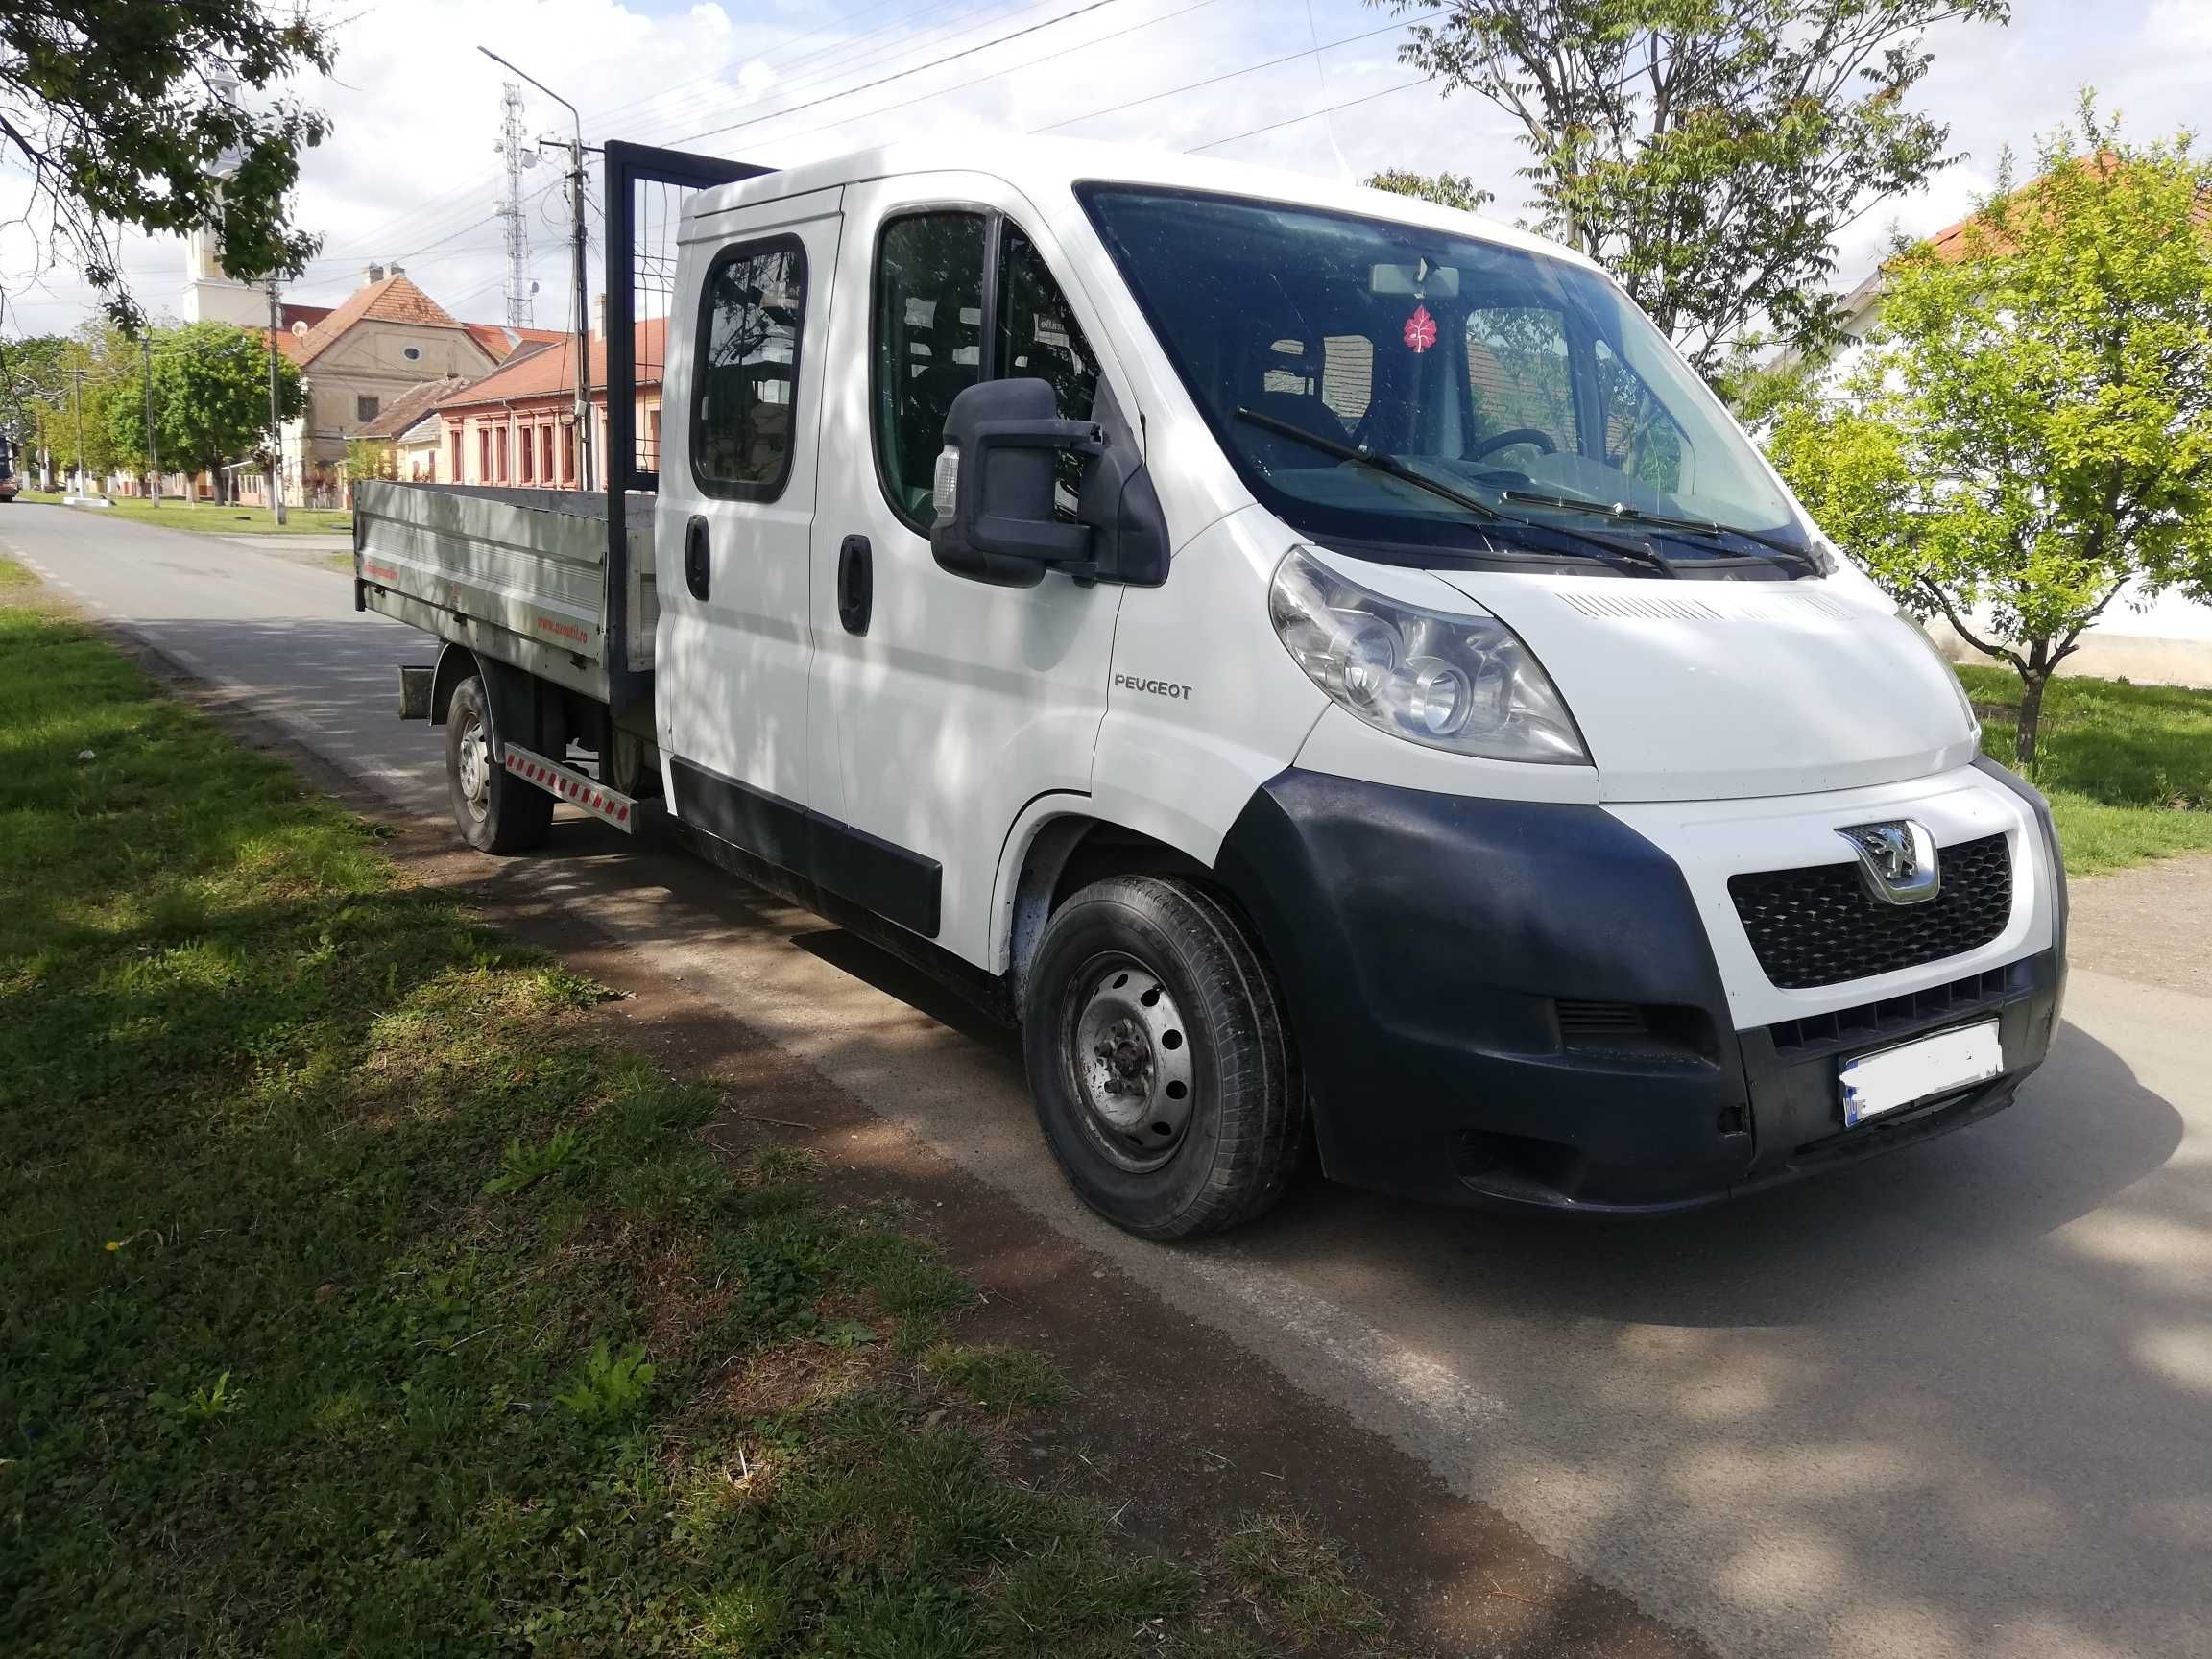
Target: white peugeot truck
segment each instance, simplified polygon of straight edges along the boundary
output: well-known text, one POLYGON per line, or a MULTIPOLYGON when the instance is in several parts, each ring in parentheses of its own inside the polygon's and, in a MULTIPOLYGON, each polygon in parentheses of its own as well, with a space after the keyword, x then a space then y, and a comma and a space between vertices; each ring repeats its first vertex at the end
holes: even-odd
MULTIPOLYGON (((2037 793, 1985 758, 1960 682, 1910 618, 1834 549, 1697 376, 1605 272, 1568 250, 1474 216, 1328 181, 1187 158, 1024 140, 979 149, 885 149, 776 172, 611 144, 604 492, 363 485, 356 529, 358 603, 443 639, 437 661, 401 668, 401 712, 443 724, 461 832, 493 853, 539 845, 557 801, 627 828, 658 819, 710 857, 923 965, 1021 1031, 1044 1138, 1081 1197, 1126 1230, 1170 1239, 1254 1218, 1310 1155, 1329 1177, 1408 1196, 1576 1211, 1658 1212, 1704 1203, 1898 1148, 1998 1112, 2047 1052, 2062 996, 2065 891, 2051 817, 2037 793)), ((544 479, 556 441, 490 407, 467 454, 537 456, 544 479)))

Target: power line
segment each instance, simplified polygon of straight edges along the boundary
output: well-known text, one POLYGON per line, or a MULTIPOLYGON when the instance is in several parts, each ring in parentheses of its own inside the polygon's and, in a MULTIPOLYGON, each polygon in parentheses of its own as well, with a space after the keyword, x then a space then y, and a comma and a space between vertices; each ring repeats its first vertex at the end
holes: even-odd
POLYGON ((940 88, 857 114, 819 124, 798 132, 770 135, 764 142, 780 144, 905 108, 955 91, 962 91, 1127 36, 1219 3, 1221 0, 1195 0, 1175 11, 1049 52, 966 82, 956 88, 940 88))
POLYGON ((1318 51, 1326 51, 1401 30, 1443 13, 1435 12, 1418 17, 1336 39, 1320 46, 1294 51, 1279 57, 1081 114, 1029 131, 1033 134, 1040 134, 1086 121, 1212 85, 1314 55, 1318 51))
MULTIPOLYGON (((592 122, 602 125, 620 115, 654 103, 668 92, 712 81, 718 81, 749 62, 767 63, 775 58, 777 51, 786 50, 824 34, 834 27, 851 24, 862 17, 884 9, 893 0, 875 0, 874 4, 835 16, 756 60, 749 55, 741 54, 708 72, 623 104, 593 112, 592 122)), ((791 67, 817 60, 824 53, 834 50, 833 46, 808 55, 786 66, 791 67)), ((903 15, 910 15, 927 9, 927 0, 903 15)))
MULTIPOLYGON (((832 84, 898 57, 902 51, 957 36, 993 12, 1008 17, 1053 1, 1030 0, 1028 4, 1002 5, 999 0, 982 0, 942 18, 932 17, 917 25, 910 21, 932 10, 926 1, 878 26, 875 36, 860 36, 830 45, 784 65, 777 84, 761 92, 760 97, 785 98, 832 84), (794 73, 828 58, 836 60, 830 66, 805 74, 794 73), (901 23, 908 26, 885 34, 901 23)), ((729 71, 743 67, 749 60, 740 58, 708 80, 718 84, 685 95, 661 110, 656 132, 665 133, 707 115, 733 89, 725 84, 729 71)))
POLYGON ((689 135, 674 142, 691 143, 833 101, 978 54, 999 44, 1042 31, 1118 2, 1115 0, 1091 0, 1071 11, 931 60, 827 96, 782 109, 689 135))
MULTIPOLYGON (((359 259, 374 255, 377 244, 392 239, 392 231, 400 227, 411 227, 410 233, 420 235, 432 227, 442 230, 453 228, 451 214, 464 201, 497 183, 498 174, 487 174, 452 191, 445 192, 414 208, 381 222, 375 228, 343 244, 346 252, 333 257, 359 259)), ((849 58, 824 73, 803 77, 785 90, 794 90, 822 84, 851 73, 855 63, 849 58)), ((610 115, 652 101, 648 99, 614 107, 611 111, 594 111, 589 118, 595 124, 603 123, 610 115)), ((942 37, 957 32, 957 28, 937 28, 911 32, 915 38, 942 37)), ((802 57, 785 67, 797 67, 836 52, 836 46, 802 57)), ((896 49, 894 44, 887 44, 872 54, 862 53, 859 63, 878 60, 896 49)), ((770 63, 796 42, 787 42, 764 54, 757 61, 770 63)), ((901 15, 910 16, 927 10, 926 2, 901 15)), ((986 6, 970 7, 963 16, 990 9, 986 6)), ((661 133, 672 130, 673 122, 657 128, 661 133)), ((711 100, 693 100, 701 109, 711 100)), ((740 64, 754 60, 740 59, 733 61, 740 64)), ((865 13, 857 12, 849 15, 854 17, 865 13)))
POLYGON ((1371 93, 1194 146, 1187 147, 1184 154, 1197 154, 1246 138, 1298 124, 1314 118, 1371 102, 1393 93, 1432 83, 1438 77, 1431 75, 1371 93))

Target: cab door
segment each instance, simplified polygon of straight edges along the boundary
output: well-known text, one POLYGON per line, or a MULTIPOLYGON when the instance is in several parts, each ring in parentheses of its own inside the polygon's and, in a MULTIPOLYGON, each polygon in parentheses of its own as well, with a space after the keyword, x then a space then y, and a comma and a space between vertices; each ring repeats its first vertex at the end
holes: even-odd
POLYGON ((830 189, 705 218, 690 227, 667 329, 668 397, 663 415, 664 454, 655 527, 659 620, 656 688, 660 744, 671 808, 679 817, 774 863, 805 873, 809 855, 807 755, 809 679, 814 651, 811 558, 830 296, 839 250, 838 191, 830 189))
MULTIPOLYGON (((842 834, 863 903, 974 963, 986 966, 993 887, 1005 836, 1025 805, 1046 794, 1085 795, 1107 694, 1119 588, 1049 573, 1030 588, 992 587, 939 568, 928 547, 932 482, 946 414, 957 393, 984 376, 1033 375, 1053 383, 1063 416, 1087 418, 1104 366, 1094 350, 1095 313, 1031 231, 1032 210, 1007 184, 978 176, 939 174, 851 186, 830 350, 838 367, 828 394, 824 443, 837 479, 814 528, 818 704, 830 725, 820 759, 835 758, 845 793, 842 834), (853 571, 864 560, 869 578, 865 615, 853 602, 853 571)), ((1081 464, 1070 456, 1060 493, 1062 512, 1072 520, 1081 464)))

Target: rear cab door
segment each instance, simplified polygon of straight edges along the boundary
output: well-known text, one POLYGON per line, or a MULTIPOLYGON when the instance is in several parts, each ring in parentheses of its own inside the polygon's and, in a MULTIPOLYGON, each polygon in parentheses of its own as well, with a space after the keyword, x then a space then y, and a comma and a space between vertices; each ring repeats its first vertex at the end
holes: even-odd
POLYGON ((832 289, 839 251, 841 189, 830 188, 702 216, 685 227, 673 314, 666 320, 668 378, 661 435, 664 451, 655 526, 659 599, 657 717, 668 798, 676 816, 776 863, 803 872, 808 863, 808 685, 815 645, 811 586, 820 423, 832 289))

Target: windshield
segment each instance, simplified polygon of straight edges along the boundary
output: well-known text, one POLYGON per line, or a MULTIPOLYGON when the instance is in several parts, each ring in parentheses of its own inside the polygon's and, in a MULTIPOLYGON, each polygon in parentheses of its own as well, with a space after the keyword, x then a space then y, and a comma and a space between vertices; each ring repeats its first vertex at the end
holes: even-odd
POLYGON ((1561 533, 1545 550, 1572 552, 1584 536, 1653 538, 1669 560, 1740 558, 1760 548, 1735 535, 1695 533, 1719 525, 1802 547, 1805 536, 1791 504, 1701 381, 1635 306, 1599 276, 1567 262, 1445 231, 1276 203, 1094 184, 1081 193, 1094 223, 1214 434, 1262 502, 1302 533, 1379 543, 1478 550, 1502 535, 1526 542, 1528 528, 1561 533), (1620 507, 1691 527, 1628 527, 1604 510, 1620 507), (1455 491, 1504 514, 1487 517, 1450 498, 1455 491), (1345 447, 1378 453, 1386 465, 1361 465, 1345 447), (1451 488, 1424 490, 1408 471, 1451 488))

